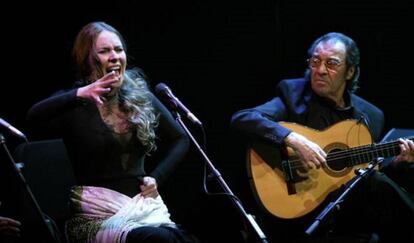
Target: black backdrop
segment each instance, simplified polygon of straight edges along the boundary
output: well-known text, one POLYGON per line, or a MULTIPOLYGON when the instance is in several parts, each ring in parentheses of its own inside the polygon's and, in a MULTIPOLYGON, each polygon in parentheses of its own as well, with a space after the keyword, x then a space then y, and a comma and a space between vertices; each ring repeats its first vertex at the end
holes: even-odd
MULTIPOLYGON (((386 114, 386 130, 393 127, 412 128, 414 123, 412 95, 412 47, 411 32, 413 4, 401 0, 367 1, 350 0, 344 1, 300 1, 296 0, 272 1, 220 1, 183 0, 179 1, 126 1, 114 3, 94 2, 86 3, 32 4, 7 8, 13 18, 2 15, 3 28, 1 53, 3 67, 0 97, 0 116, 24 132, 28 132, 24 116, 29 107, 35 102, 49 95, 57 89, 71 86, 74 75, 70 52, 77 31, 88 22, 99 20, 105 21, 117 28, 124 36, 128 44, 129 64, 143 68, 151 78, 151 87, 164 81, 204 124, 207 137, 207 153, 234 192, 241 198, 248 211, 255 209, 244 172, 244 148, 228 126, 231 115, 237 110, 259 104, 273 96, 276 83, 282 78, 298 77, 304 73, 307 48, 315 38, 326 32, 333 31, 343 32, 354 38, 361 50, 361 87, 358 94, 380 107, 386 114)), ((190 153, 165 189, 165 200, 169 203, 175 219, 207 239, 216 232, 224 232, 235 236, 240 227, 240 218, 226 198, 204 196, 202 192, 202 160, 193 147, 190 153)), ((8 144, 13 148, 19 141, 6 133, 8 144)), ((193 130, 197 138, 201 138, 199 131, 193 130)), ((220 189, 212 184, 212 189, 220 189)))

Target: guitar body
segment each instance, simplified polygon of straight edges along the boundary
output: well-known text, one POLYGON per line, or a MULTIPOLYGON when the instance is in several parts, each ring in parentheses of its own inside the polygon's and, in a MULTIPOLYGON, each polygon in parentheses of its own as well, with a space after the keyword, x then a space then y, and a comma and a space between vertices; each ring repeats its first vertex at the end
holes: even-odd
MULTIPOLYGON (((260 204, 271 214, 277 217, 288 219, 297 218, 305 215, 313 210, 322 203, 328 194, 335 190, 355 176, 354 169, 368 166, 366 165, 371 161, 367 161, 355 166, 340 168, 337 166, 332 166, 328 163, 320 169, 313 169, 307 172, 295 168, 295 172, 301 179, 294 182, 295 193, 289 194, 285 177, 281 162, 293 158, 294 152, 289 148, 278 148, 277 146, 263 143, 252 144, 248 151, 247 165, 252 187, 256 197, 260 204)), ((322 131, 315 130, 295 123, 280 122, 281 125, 303 135, 312 141, 316 143, 328 154, 333 151, 338 152, 351 148, 372 143, 370 132, 365 125, 353 120, 345 120, 334 125, 322 131)))

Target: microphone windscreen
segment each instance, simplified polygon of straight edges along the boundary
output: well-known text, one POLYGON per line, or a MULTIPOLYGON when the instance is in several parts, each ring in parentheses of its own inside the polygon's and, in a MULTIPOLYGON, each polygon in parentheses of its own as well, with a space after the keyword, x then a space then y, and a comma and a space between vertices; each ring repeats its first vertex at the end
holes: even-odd
POLYGON ((160 83, 155 86, 155 90, 156 94, 160 95, 163 94, 169 89, 168 86, 163 83, 160 83))

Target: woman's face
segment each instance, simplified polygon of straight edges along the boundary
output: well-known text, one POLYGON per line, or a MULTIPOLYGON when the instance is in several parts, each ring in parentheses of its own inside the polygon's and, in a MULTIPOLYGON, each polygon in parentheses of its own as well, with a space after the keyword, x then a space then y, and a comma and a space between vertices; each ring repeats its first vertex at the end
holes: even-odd
POLYGON ((103 75, 112 72, 118 77, 119 81, 113 84, 112 83, 112 87, 120 87, 123 82, 123 76, 125 72, 126 68, 126 54, 124 48, 120 39, 114 32, 104 31, 99 34, 95 44, 95 52, 98 58, 103 75))

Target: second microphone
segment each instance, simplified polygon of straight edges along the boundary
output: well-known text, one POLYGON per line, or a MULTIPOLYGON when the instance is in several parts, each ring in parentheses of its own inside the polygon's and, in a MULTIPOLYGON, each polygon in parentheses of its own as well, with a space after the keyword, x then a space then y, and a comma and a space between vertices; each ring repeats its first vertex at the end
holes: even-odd
POLYGON ((171 90, 167 85, 163 83, 160 83, 155 86, 155 91, 157 95, 167 102, 170 107, 175 110, 182 115, 187 117, 190 121, 200 126, 202 126, 202 124, 198 118, 184 106, 178 98, 174 96, 171 90))

